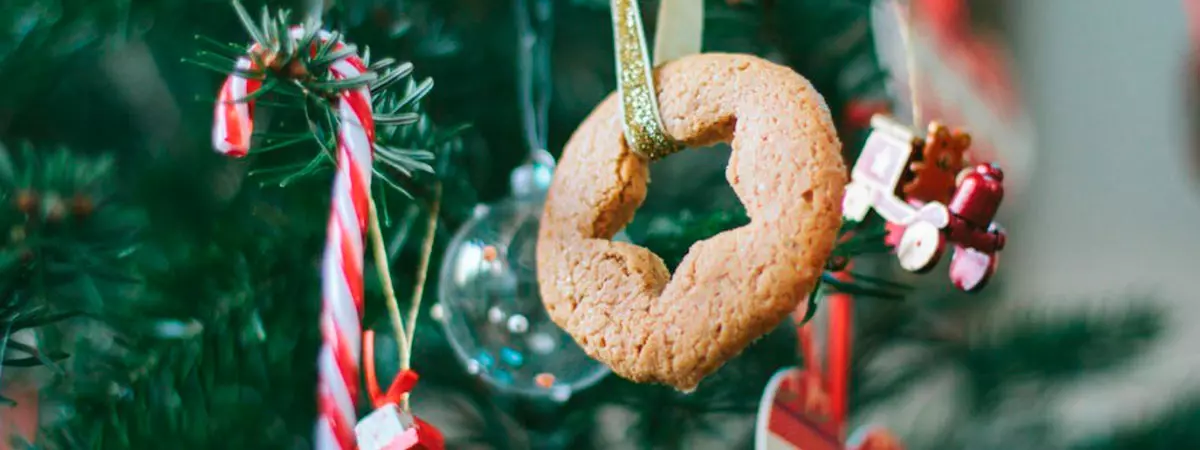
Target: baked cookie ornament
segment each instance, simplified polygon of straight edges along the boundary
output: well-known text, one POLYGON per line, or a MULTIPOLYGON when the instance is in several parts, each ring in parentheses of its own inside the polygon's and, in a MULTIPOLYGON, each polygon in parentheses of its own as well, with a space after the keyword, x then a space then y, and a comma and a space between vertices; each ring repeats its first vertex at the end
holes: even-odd
POLYGON ((847 177, 840 153, 841 145, 825 101, 804 78, 789 69, 753 56, 730 54, 704 54, 685 57, 662 65, 653 75, 664 132, 686 147, 701 147, 728 140, 733 148, 725 174, 752 222, 695 244, 672 276, 660 258, 643 247, 609 240, 630 221, 645 198, 650 160, 632 149, 624 136, 621 101, 615 93, 605 100, 586 118, 567 143, 547 197, 537 249, 539 286, 550 318, 569 333, 590 356, 610 366, 615 373, 632 381, 663 383, 687 392, 756 339, 785 320, 815 285, 834 246, 841 219, 842 194, 847 177))

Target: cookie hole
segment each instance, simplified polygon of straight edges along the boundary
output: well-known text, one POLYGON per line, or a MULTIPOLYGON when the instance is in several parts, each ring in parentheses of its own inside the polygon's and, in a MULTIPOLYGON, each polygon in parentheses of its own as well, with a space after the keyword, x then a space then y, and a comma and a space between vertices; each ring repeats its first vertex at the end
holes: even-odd
MULTIPOLYGON (((729 117, 719 122, 707 125, 705 134, 692 138, 694 144, 677 153, 651 164, 646 197, 634 218, 646 220, 662 214, 674 214, 684 210, 700 213, 716 210, 731 210, 742 206, 726 176, 732 149, 727 141, 731 138, 737 125, 736 119, 729 117)), ((644 226, 650 223, 640 223, 644 226)))
POLYGON ((807 190, 801 194, 802 199, 807 203, 812 203, 813 201, 813 195, 814 195, 812 190, 807 190))
MULTIPOLYGON (((709 147, 689 148, 656 162, 650 166, 650 182, 647 186, 647 197, 625 230, 633 242, 646 248, 661 258, 669 272, 673 272, 695 241, 710 238, 717 233, 749 223, 744 207, 726 178, 731 152, 730 144, 720 143, 709 147)), ((730 134, 736 126, 736 120, 730 119, 720 123, 720 127, 727 127, 730 134)))

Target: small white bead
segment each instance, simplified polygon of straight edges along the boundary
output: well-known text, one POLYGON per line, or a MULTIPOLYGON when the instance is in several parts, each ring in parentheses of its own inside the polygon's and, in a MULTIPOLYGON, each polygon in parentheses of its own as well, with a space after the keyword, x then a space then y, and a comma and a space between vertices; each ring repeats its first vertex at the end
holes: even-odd
POLYGON ((570 399, 572 393, 570 387, 562 385, 558 385, 551 389, 551 399, 555 401, 560 403, 564 403, 570 399))
POLYGON ((530 337, 529 344, 532 351, 537 354, 542 355, 547 355, 553 352, 555 345, 555 339, 545 333, 536 333, 530 337))
POLYGON ((511 333, 520 334, 525 333, 528 329, 529 326, 528 319, 522 315, 518 314, 510 317, 507 322, 507 328, 511 333))
POLYGON ((485 204, 480 204, 475 206, 473 210, 473 217, 480 218, 484 216, 489 212, 490 208, 485 204))

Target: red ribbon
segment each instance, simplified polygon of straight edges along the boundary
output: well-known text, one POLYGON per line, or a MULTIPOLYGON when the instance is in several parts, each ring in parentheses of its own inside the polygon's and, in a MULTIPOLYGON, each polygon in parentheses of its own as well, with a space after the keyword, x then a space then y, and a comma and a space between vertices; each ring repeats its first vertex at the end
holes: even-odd
POLYGON ((414 387, 419 378, 418 374, 410 369, 399 372, 385 393, 381 389, 376 376, 374 350, 374 332, 369 330, 364 333, 363 351, 365 371, 366 385, 373 407, 378 408, 388 404, 399 404, 403 399, 404 395, 410 392, 414 387))
MULTIPOLYGON (((798 343, 804 363, 804 370, 800 371, 796 382, 804 384, 808 397, 803 400, 808 413, 829 417, 831 425, 840 440, 845 439, 848 410, 848 398, 851 344, 851 333, 853 321, 853 299, 849 294, 832 294, 826 301, 830 311, 829 325, 827 329, 828 371, 823 370, 822 364, 815 351, 810 324, 798 328, 798 343)), ((849 272, 840 272, 835 275, 841 281, 850 282, 849 272)), ((796 320, 800 321, 802 316, 796 315, 796 320)))
POLYGON ((945 59, 952 59, 958 69, 970 80, 974 80, 974 87, 1006 118, 1019 112, 1020 100, 1016 98, 1017 87, 1011 75, 1009 57, 1006 50, 992 37, 980 35, 971 29, 970 6, 963 0, 917 0, 913 5, 914 16, 925 21, 934 36, 945 59))
MULTIPOLYGON (((847 294, 839 293, 831 295, 827 302, 830 308, 830 317, 828 329, 829 365, 829 389, 831 400, 831 417, 839 432, 844 439, 848 412, 848 399, 851 346, 852 342, 851 332, 853 325, 853 298, 847 294)), ((835 276, 843 282, 850 282, 849 272, 842 272, 835 276)))
POLYGON ((843 126, 855 130, 869 129, 871 117, 877 114, 889 114, 891 109, 886 101, 877 101, 858 99, 849 101, 844 109, 843 120, 843 126))
POLYGON ((821 417, 830 417, 830 402, 827 393, 827 389, 820 361, 817 356, 812 341, 811 326, 805 325, 798 330, 799 345, 804 362, 804 370, 797 372, 796 384, 802 387, 802 392, 806 393, 805 398, 801 399, 805 411, 821 417))

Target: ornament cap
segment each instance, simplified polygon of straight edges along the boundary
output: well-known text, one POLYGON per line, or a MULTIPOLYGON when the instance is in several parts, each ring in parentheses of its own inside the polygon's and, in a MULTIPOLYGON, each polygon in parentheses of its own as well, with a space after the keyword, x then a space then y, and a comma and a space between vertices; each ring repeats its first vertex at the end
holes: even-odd
POLYGON ((552 179, 555 162, 552 156, 544 150, 538 150, 531 153, 529 161, 514 170, 510 177, 510 184, 513 195, 519 199, 527 199, 542 196, 549 188, 552 179))

